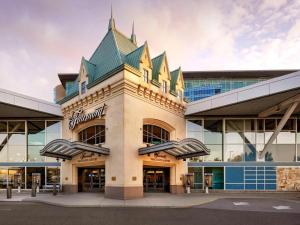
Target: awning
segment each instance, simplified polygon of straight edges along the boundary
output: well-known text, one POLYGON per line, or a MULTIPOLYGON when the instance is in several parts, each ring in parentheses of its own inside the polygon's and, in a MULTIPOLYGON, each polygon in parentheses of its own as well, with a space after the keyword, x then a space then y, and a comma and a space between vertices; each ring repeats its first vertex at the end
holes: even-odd
POLYGON ((145 147, 139 149, 139 155, 143 155, 153 153, 160 152, 162 151, 167 153, 177 158, 178 159, 182 159, 194 157, 207 155, 210 154, 210 150, 200 141, 196 139, 192 138, 187 138, 180 141, 170 141, 163 143, 149 146, 145 147))
POLYGON ((84 143, 75 141, 76 142, 72 142, 64 139, 56 139, 47 144, 40 152, 41 156, 46 156, 70 160, 75 156, 84 152, 89 152, 96 153, 100 155, 109 155, 110 152, 108 148, 106 148, 89 144, 84 143))

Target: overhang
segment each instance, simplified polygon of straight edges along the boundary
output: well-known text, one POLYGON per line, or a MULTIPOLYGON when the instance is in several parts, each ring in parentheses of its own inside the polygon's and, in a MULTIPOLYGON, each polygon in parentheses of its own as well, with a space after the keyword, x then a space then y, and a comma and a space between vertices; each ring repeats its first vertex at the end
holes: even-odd
POLYGON ((149 146, 145 147, 139 149, 139 155, 142 155, 154 153, 163 151, 177 158, 178 159, 182 159, 200 156, 209 155, 210 151, 202 142, 196 139, 192 138, 187 138, 177 142, 179 141, 170 141, 163 143, 149 146))
POLYGON ((108 148, 106 148, 89 144, 84 143, 75 141, 76 142, 72 142, 64 139, 56 139, 47 144, 40 152, 41 155, 44 156, 70 160, 75 156, 80 154, 84 152, 88 152, 95 153, 101 155, 109 155, 110 152, 108 148))
POLYGON ((62 114, 60 105, 39 99, 31 97, 14 92, 3 89, 0 89, 0 118, 57 118, 57 117, 61 118, 62 114))
MULTIPOLYGON (((295 72, 290 74, 278 77, 241 88, 193 102, 188 103, 185 115, 188 117, 199 116, 256 116, 267 109, 293 98, 300 94, 300 72, 295 72)), ((300 106, 298 106, 294 112, 294 114, 299 114, 300 106)), ((281 115, 285 112, 281 112, 281 111, 273 114, 281 115)))
POLYGON ((269 79, 281 76, 295 72, 299 71, 299 69, 293 69, 289 70, 233 70, 201 71, 183 71, 183 76, 185 80, 190 80, 209 79, 259 79, 269 79))

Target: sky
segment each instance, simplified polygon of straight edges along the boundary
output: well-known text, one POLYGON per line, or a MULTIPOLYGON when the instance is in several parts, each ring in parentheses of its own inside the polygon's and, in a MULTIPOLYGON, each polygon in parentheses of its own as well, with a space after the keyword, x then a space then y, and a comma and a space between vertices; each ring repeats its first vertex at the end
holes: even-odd
POLYGON ((181 66, 184 71, 207 70, 249 70, 272 69, 300 69, 300 0, 172 0, 27 0, 0 0, 0 87, 9 90, 46 100, 53 101, 53 88, 59 84, 58 73, 78 73, 82 56, 89 59, 106 33, 112 4, 117 29, 130 37, 133 20, 139 47, 147 40, 150 50, 150 54, 152 58, 166 50, 171 71, 181 66))

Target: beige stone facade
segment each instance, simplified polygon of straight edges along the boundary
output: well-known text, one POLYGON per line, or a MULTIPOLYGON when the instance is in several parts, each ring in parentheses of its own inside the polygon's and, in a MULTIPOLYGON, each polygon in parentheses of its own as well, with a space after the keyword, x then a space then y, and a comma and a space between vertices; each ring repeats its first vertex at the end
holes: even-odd
MULTIPOLYGON (((105 167, 105 194, 107 197, 124 199, 143 197, 143 167, 147 166, 166 167, 170 168, 170 191, 173 193, 183 193, 183 176, 187 171, 186 162, 182 160, 178 160, 174 157, 166 153, 161 153, 158 156, 153 154, 140 156, 138 153, 138 149, 147 145, 143 142, 143 125, 147 124, 159 126, 170 132, 170 140, 180 140, 184 138, 186 134, 184 117, 185 103, 184 101, 169 93, 163 93, 161 88, 143 81, 142 73, 144 68, 148 68, 151 73, 151 65, 148 60, 141 61, 141 70, 139 71, 126 65, 122 65, 117 73, 108 79, 87 90, 86 94, 78 96, 62 104, 62 109, 64 117, 63 124, 63 138, 72 141, 77 141, 79 132, 84 129, 97 124, 105 125, 105 132, 106 140, 102 146, 110 149, 110 156, 92 156, 84 161, 78 156, 69 161, 65 161, 62 166, 62 183, 65 191, 71 191, 76 192, 78 183, 78 168, 83 167, 105 167), (92 112, 106 103, 106 114, 104 118, 91 120, 77 125, 74 130, 70 130, 68 126, 68 120, 74 111, 81 108, 87 113, 92 112)), ((169 72, 163 68, 160 74, 161 79, 170 80, 169 76, 169 72)), ((81 70, 79 83, 86 79, 85 70, 81 70)), ((179 77, 178 88, 183 90, 182 77, 179 77)), ((143 56, 144 59, 150 56, 143 56)), ((146 50, 144 54, 148 54, 146 50)))

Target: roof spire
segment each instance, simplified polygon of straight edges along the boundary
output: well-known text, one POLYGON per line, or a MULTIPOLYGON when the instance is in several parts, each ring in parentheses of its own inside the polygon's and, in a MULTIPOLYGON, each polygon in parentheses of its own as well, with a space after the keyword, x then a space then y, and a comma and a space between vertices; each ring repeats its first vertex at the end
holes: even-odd
POLYGON ((133 43, 136 45, 137 45, 136 38, 136 36, 134 32, 134 22, 133 20, 132 28, 131 41, 133 43))
POLYGON ((113 17, 113 13, 112 4, 111 6, 111 19, 110 17, 109 23, 108 30, 115 29, 115 21, 113 17))

